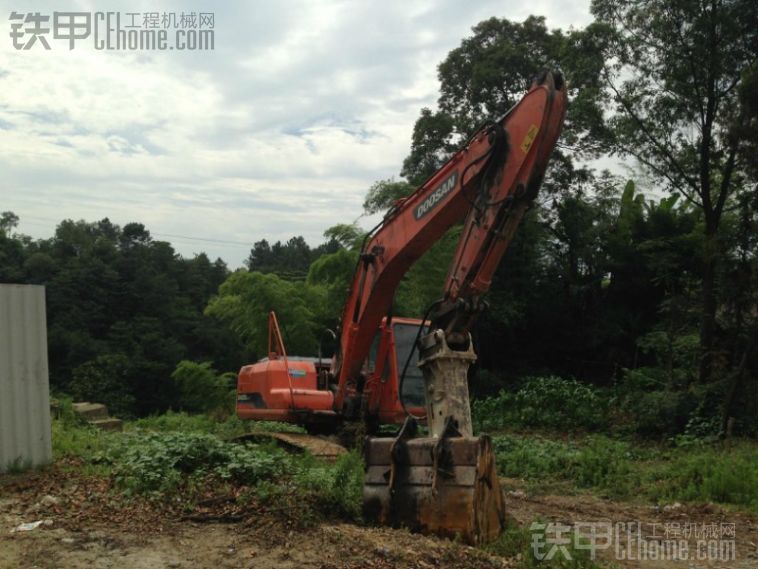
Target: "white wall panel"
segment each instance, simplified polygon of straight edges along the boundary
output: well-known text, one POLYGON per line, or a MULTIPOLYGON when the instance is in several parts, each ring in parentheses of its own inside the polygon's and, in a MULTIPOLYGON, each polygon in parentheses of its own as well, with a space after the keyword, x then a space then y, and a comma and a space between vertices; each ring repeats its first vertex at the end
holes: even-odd
POLYGON ((44 286, 0 284, 0 473, 13 464, 37 466, 48 463, 52 459, 45 303, 45 291, 44 286))

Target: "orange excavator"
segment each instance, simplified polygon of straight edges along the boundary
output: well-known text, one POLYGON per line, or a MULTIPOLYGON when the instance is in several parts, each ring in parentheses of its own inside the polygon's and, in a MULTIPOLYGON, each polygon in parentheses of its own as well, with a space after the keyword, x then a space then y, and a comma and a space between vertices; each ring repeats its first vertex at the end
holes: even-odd
POLYGON ((467 379, 468 368, 476 359, 470 333, 476 317, 487 307, 483 298, 490 287, 494 273, 523 216, 537 194, 562 127, 567 104, 566 86, 560 73, 545 70, 538 75, 522 99, 501 118, 480 128, 444 165, 412 194, 396 203, 364 241, 341 318, 336 353, 330 362, 287 355, 274 313, 269 316, 269 357, 240 369, 236 412, 243 419, 290 421, 323 431, 336 428, 345 421, 363 422, 370 436, 383 424, 403 425, 395 437, 368 437, 365 442, 364 517, 370 521, 463 539, 469 543, 483 543, 498 537, 504 526, 504 505, 490 439, 485 435, 473 436, 467 379), (394 317, 391 313, 392 300, 404 274, 454 224, 463 222, 460 240, 448 272, 441 299, 431 305, 421 320, 394 317))

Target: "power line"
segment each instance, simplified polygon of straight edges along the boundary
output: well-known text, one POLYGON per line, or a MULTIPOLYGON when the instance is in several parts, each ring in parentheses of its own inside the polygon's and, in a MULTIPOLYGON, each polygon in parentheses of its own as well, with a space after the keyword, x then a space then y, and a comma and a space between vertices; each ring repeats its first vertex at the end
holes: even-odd
MULTIPOLYGON (((248 247, 252 247, 251 242, 244 242, 228 240, 209 238, 197 237, 174 234, 162 233, 150 231, 151 235, 163 237, 170 237, 178 239, 188 240, 212 243, 223 244, 236 245, 248 247)), ((37 222, 23 221, 29 218, 52 223, 60 223, 60 220, 55 220, 48 218, 37 216, 24 216, 20 221, 27 224, 39 226, 43 225, 37 222)))
POLYGON ((241 245, 249 247, 252 245, 248 242, 242 242, 236 241, 207 238, 194 237, 174 234, 151 232, 151 234, 159 236, 169 237, 199 241, 224 244, 230 244, 241 245))

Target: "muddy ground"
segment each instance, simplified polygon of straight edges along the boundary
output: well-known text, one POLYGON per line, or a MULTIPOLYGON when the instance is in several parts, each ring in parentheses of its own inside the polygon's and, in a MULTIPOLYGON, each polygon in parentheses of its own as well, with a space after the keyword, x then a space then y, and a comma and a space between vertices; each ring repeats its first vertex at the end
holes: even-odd
MULTIPOLYGON (((410 534, 403 530, 366 527, 343 523, 326 523, 303 529, 281 520, 275 513, 250 511, 244 516, 210 517, 203 523, 188 520, 180 511, 156 509, 147 502, 133 501, 126 504, 109 492, 107 481, 52 469, 32 474, 0 477, 0 569, 31 568, 72 568, 77 569, 132 568, 149 569, 244 568, 279 569, 438 568, 474 569, 518 566, 518 559, 500 557, 450 541, 410 534), (46 522, 32 531, 13 531, 22 523, 42 520, 46 522)), ((758 518, 709 504, 661 507, 615 502, 588 495, 527 495, 518 481, 508 480, 507 511, 512 522, 528 526, 536 519, 568 525, 578 522, 641 522, 648 531, 655 526, 661 538, 674 528, 735 524, 736 560, 723 562, 688 560, 644 561, 615 559, 614 544, 598 552, 605 563, 611 560, 621 567, 693 569, 719 567, 758 569, 758 518)))

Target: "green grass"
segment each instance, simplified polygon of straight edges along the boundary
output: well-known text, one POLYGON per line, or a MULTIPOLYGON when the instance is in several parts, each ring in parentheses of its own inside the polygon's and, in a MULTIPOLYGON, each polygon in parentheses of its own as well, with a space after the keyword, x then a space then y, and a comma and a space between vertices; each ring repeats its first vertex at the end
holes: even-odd
POLYGON ((169 411, 163 415, 151 416, 126 423, 126 431, 182 432, 196 432, 212 434, 216 435, 223 439, 228 439, 248 433, 255 432, 269 432, 273 431, 303 433, 304 429, 294 424, 265 421, 243 421, 234 414, 223 420, 219 420, 205 414, 189 414, 182 412, 169 411))
POLYGON ((83 457, 88 457, 103 449, 104 440, 107 435, 91 427, 75 425, 68 425, 63 422, 55 419, 52 423, 52 440, 53 454, 54 458, 83 457))
MULTIPOLYGON (((124 433, 106 433, 90 427, 64 411, 53 423, 53 446, 55 458, 73 459, 63 464, 87 474, 112 478, 115 490, 127 496, 143 495, 158 500, 180 497, 188 507, 210 488, 218 492, 238 489, 239 500, 254 500, 278 511, 286 509, 293 522, 307 524, 325 518, 360 520, 363 468, 360 456, 353 451, 332 465, 308 455, 289 455, 272 444, 234 443, 230 438, 255 430, 300 430, 290 425, 241 421, 235 417, 220 421, 204 415, 173 413, 127 422, 124 433)), ((500 475, 526 481, 528 492, 590 492, 605 497, 650 503, 691 502, 712 502, 758 512, 758 446, 755 442, 703 443, 676 446, 638 442, 602 435, 563 435, 550 434, 496 434, 493 440, 500 475)), ((498 547, 516 547, 522 537, 513 529, 498 541, 498 547)))
POLYGON ((706 501, 745 507, 758 513, 758 445, 751 442, 741 442, 734 445, 717 445, 683 450, 674 454, 671 460, 660 467, 654 474, 648 495, 654 499, 686 501, 706 501))
POLYGON ((758 511, 758 444, 746 441, 733 444, 719 443, 678 448, 647 444, 638 444, 601 435, 596 435, 561 441, 550 440, 536 435, 507 435, 493 436, 499 474, 505 477, 526 479, 531 490, 551 491, 558 483, 579 489, 588 489, 603 496, 618 499, 642 499, 655 502, 689 501, 710 502, 739 506, 752 511, 758 511))

